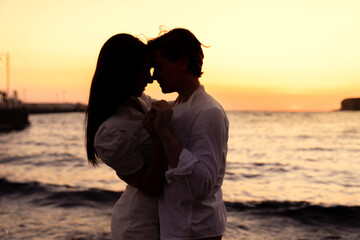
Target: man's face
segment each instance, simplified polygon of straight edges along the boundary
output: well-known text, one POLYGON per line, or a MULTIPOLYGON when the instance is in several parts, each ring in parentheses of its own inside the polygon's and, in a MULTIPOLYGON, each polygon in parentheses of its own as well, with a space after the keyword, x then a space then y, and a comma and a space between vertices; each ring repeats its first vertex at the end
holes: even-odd
POLYGON ((162 89, 162 92, 165 93, 177 92, 179 88, 179 84, 181 83, 181 65, 179 61, 174 62, 165 57, 161 51, 162 50, 155 50, 152 54, 152 64, 154 68, 153 77, 154 80, 157 80, 162 89))

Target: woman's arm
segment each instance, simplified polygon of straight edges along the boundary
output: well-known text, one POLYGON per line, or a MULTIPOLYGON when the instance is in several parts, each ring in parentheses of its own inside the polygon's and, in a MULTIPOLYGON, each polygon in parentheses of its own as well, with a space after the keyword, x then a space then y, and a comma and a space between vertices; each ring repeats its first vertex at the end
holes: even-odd
POLYGON ((158 196, 162 191, 162 189, 164 178, 165 167, 163 150, 160 142, 158 139, 154 138, 151 145, 151 151, 150 158, 146 164, 139 170, 129 175, 123 175, 117 174, 120 178, 129 184, 140 189, 144 193, 150 196, 158 196))
POLYGON ((162 148, 158 141, 154 138, 151 144, 149 158, 145 163, 141 145, 136 137, 130 134, 125 130, 117 129, 116 125, 111 126, 100 127, 96 135, 94 144, 98 157, 107 165, 113 169, 119 177, 130 185, 138 188, 146 194, 153 196, 157 195, 161 192, 163 181, 165 168, 163 152, 162 148))

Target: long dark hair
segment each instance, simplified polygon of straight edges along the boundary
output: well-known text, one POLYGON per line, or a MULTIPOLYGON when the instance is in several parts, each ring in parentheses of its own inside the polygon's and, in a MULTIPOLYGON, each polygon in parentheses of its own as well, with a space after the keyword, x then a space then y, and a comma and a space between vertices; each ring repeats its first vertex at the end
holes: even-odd
POLYGON ((128 34, 117 34, 108 39, 102 47, 100 51, 95 72, 92 80, 88 104, 85 119, 85 128, 87 157, 90 164, 94 166, 98 165, 99 161, 94 145, 94 141, 95 135, 100 125, 115 112, 118 107, 130 98, 139 79, 140 75, 145 63, 146 54, 146 45, 138 39, 128 34))

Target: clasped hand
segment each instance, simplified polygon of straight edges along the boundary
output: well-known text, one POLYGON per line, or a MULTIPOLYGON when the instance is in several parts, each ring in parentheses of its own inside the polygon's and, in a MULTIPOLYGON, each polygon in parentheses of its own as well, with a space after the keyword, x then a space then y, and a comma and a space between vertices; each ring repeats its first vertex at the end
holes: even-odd
POLYGON ((161 136, 165 134, 167 131, 171 131, 171 121, 173 113, 173 110, 171 105, 164 100, 154 102, 151 109, 145 116, 142 122, 143 125, 146 130, 153 136, 157 135, 157 136, 161 138, 161 136))

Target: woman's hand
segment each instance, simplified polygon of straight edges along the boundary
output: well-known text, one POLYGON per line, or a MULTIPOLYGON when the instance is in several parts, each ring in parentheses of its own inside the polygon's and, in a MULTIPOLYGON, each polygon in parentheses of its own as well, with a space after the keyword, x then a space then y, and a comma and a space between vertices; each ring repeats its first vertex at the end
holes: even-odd
POLYGON ((172 168, 176 168, 179 161, 179 157, 183 147, 179 141, 174 134, 171 126, 171 122, 173 114, 173 109, 171 105, 163 100, 158 102, 154 102, 152 105, 152 111, 156 111, 156 115, 154 121, 154 127, 155 131, 161 142, 166 159, 172 168))
POLYGON ((143 118, 142 123, 142 124, 144 128, 148 131, 151 136, 157 135, 156 134, 154 126, 154 121, 156 116, 156 112, 153 110, 150 111, 145 114, 144 120, 143 118))
POLYGON ((162 101, 154 102, 152 105, 152 110, 150 111, 154 111, 156 114, 155 113, 154 124, 154 129, 159 137, 160 137, 170 131, 171 132, 172 130, 171 125, 171 121, 173 113, 173 110, 171 105, 164 100, 160 100, 162 101))

